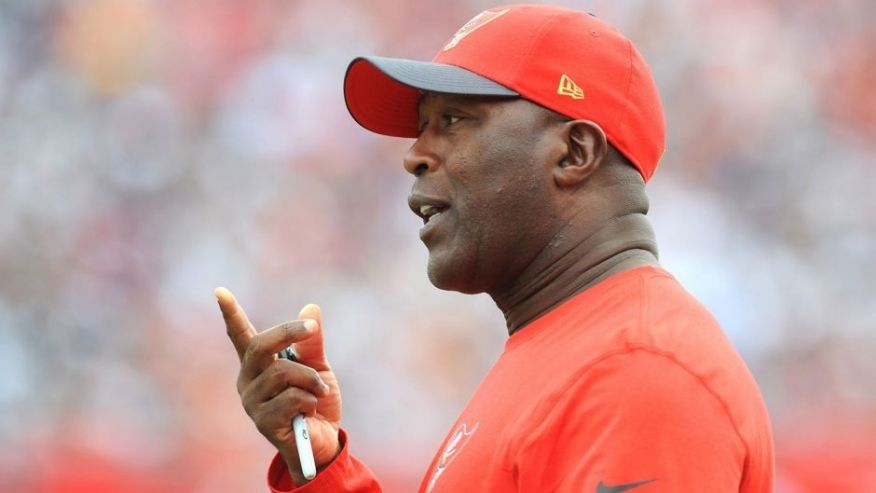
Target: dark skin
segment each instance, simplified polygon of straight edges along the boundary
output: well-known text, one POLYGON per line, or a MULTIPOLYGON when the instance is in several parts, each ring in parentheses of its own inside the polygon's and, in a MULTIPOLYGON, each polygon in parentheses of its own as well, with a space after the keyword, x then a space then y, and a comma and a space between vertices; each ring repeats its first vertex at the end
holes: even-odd
MULTIPOLYGON (((404 168, 415 177, 408 205, 427 222, 420 234, 429 251, 428 277, 438 288, 469 293, 488 293, 503 312, 511 335, 579 292, 616 273, 636 267, 657 264, 657 250, 653 232, 645 216, 649 207, 641 175, 607 142, 603 130, 592 121, 568 119, 523 99, 478 98, 428 93, 419 104, 420 134, 404 159, 404 168)), ((296 414, 305 413, 318 470, 328 466, 340 451, 341 396, 337 381, 326 358, 323 344, 321 312, 314 304, 303 308, 297 320, 257 332, 231 293, 220 287, 215 292, 229 336, 242 362, 237 385, 244 408, 260 432, 279 450, 296 485, 304 484, 290 421, 296 414), (276 359, 276 353, 293 343, 299 355, 299 363, 276 359)))
POLYGON ((510 335, 577 293, 620 271, 646 265, 657 265, 657 250, 654 234, 646 218, 648 203, 641 175, 607 142, 604 133, 596 123, 566 118, 523 99, 494 99, 428 94, 420 102, 421 134, 405 158, 405 169, 415 176, 411 203, 418 206, 424 196, 448 205, 423 239, 430 251, 429 277, 438 288, 469 293, 487 292, 503 312, 510 335))
POLYGON ((294 415, 305 414, 315 461, 319 471, 331 462, 340 451, 339 434, 341 415, 341 397, 337 379, 329 364, 324 351, 322 319, 319 306, 307 304, 300 312, 297 320, 283 323, 260 332, 256 331, 232 293, 221 287, 214 291, 225 322, 227 333, 235 348, 241 363, 237 386, 243 407, 258 429, 279 452, 286 463, 294 484, 301 485, 307 481, 302 474, 291 423, 294 415), (299 362, 277 359, 277 353, 291 345, 295 346, 299 362))

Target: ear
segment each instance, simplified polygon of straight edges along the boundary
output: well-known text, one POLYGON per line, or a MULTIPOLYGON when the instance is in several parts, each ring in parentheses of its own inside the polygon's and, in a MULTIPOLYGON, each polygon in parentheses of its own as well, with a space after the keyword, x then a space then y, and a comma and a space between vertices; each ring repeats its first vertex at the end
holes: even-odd
POLYGON ((604 163, 608 150, 608 146, 605 134, 599 125, 589 120, 574 120, 565 123, 564 136, 568 150, 553 169, 555 183, 562 188, 573 187, 587 180, 604 163))

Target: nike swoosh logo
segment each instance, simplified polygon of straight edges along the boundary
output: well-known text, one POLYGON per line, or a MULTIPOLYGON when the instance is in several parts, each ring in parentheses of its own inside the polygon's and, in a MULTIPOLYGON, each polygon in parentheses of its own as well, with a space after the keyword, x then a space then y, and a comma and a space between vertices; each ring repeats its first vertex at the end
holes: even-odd
POLYGON ((619 493, 633 489, 651 482, 655 481, 655 478, 650 480, 640 481, 638 482, 619 485, 609 486, 605 485, 601 480, 597 486, 596 493, 619 493))

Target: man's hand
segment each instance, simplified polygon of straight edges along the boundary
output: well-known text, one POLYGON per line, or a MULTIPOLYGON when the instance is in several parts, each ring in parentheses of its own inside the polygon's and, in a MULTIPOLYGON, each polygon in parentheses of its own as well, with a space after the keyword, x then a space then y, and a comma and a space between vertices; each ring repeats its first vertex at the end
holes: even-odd
POLYGON ((289 468, 293 480, 298 486, 307 482, 301 471, 291 420, 298 414, 305 414, 317 469, 326 466, 336 457, 340 450, 338 434, 341 416, 341 398, 337 380, 329 365, 324 352, 321 312, 317 305, 306 305, 299 314, 299 320, 283 323, 259 333, 254 328, 230 291, 220 287, 214 291, 226 324, 227 332, 241 361, 237 387, 244 408, 258 429, 278 450, 289 468), (293 344, 299 361, 295 362, 277 358, 275 354, 293 344))

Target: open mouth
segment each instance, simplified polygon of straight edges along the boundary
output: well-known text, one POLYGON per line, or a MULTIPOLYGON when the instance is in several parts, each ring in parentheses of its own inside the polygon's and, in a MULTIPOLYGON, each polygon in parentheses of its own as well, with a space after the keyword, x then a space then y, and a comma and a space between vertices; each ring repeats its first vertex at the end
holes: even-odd
POLYGON ((428 223, 446 210, 448 208, 445 206, 433 205, 426 204, 420 206, 418 214, 424 221, 424 225, 428 223))
POLYGON ((409 196, 408 202, 410 209, 423 220, 424 226, 437 219, 439 216, 449 209, 450 206, 448 202, 437 197, 422 195, 417 192, 409 196))

